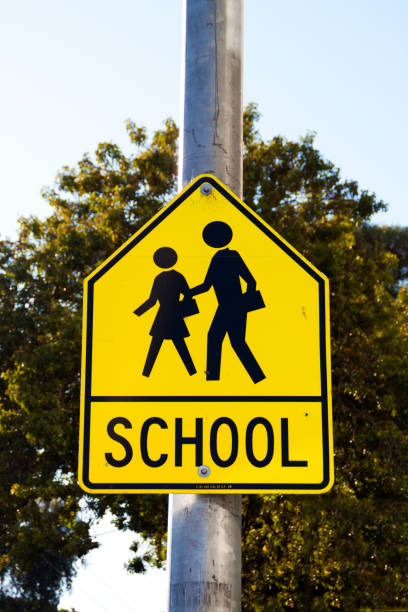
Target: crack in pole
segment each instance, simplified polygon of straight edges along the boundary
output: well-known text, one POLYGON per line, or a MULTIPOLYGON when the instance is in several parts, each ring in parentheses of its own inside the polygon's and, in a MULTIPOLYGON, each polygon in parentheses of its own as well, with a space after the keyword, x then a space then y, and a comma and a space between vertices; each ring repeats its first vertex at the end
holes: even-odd
POLYGON ((194 144, 198 147, 202 148, 206 148, 206 145, 200 144, 197 139, 196 136, 195 129, 194 127, 191 131, 192 136, 193 138, 194 144))
POLYGON ((222 142, 218 141, 218 124, 220 113, 219 95, 218 74, 218 54, 217 31, 217 17, 216 13, 215 0, 213 2, 215 19, 214 20, 214 36, 215 58, 215 64, 214 75, 215 79, 214 90, 215 93, 214 98, 213 131, 213 140, 212 144, 218 148, 227 156, 227 151, 225 147, 222 142))

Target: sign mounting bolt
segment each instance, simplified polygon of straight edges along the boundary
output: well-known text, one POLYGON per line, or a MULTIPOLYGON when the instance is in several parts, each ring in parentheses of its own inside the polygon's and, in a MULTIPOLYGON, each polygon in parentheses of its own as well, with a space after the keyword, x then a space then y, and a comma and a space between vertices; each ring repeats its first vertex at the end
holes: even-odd
POLYGON ((208 477, 210 473, 210 469, 208 466, 204 465, 203 465, 198 468, 198 472, 199 476, 204 478, 208 477))
POLYGON ((200 190, 203 195, 209 195, 212 191, 212 186, 208 183, 203 183, 201 186, 200 190))

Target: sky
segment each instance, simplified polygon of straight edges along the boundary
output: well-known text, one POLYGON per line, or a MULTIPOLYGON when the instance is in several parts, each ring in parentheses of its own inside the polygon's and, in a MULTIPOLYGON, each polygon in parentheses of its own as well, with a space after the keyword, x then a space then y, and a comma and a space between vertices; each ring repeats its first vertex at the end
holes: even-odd
MULTIPOLYGON (((44 218, 51 212, 40 191, 53 183, 62 165, 73 165, 87 152, 92 153, 100 141, 114 141, 127 152, 131 151, 124 124, 127 117, 148 128, 150 135, 169 115, 179 123, 181 58, 182 0, 36 0, 1 0, 0 5, 0 237, 16 238, 19 216, 36 215, 44 218)), ((340 168, 343 178, 354 179, 389 205, 388 212, 375 215, 375 223, 408 225, 406 194, 408 125, 407 112, 408 1, 403 0, 246 0, 244 20, 244 102, 256 102, 262 115, 258 129, 266 140, 278 134, 294 140, 310 131, 316 132, 316 145, 324 156, 340 168)), ((88 569, 80 569, 71 595, 65 595, 60 605, 75 607, 79 612, 116 611, 122 595, 121 609, 161 612, 165 609, 166 581, 165 572, 150 572, 144 577, 126 576, 122 566, 130 555, 127 549, 130 534, 114 534, 107 521, 95 528, 100 533, 101 549, 88 555, 88 569)))

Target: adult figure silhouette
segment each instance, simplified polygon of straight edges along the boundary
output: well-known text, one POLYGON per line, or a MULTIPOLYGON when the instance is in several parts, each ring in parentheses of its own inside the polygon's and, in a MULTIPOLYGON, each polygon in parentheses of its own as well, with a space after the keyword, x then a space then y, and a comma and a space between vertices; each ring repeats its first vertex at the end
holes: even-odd
MULTIPOLYGON (((134 311, 136 315, 140 316, 155 305, 159 300, 159 308, 150 331, 152 338, 145 364, 143 371, 144 376, 149 377, 154 364, 164 340, 171 339, 190 376, 197 372, 184 339, 190 335, 184 320, 179 298, 181 294, 188 298, 192 295, 184 276, 175 270, 170 270, 159 273, 154 280, 150 296, 145 302, 134 311)), ((169 247, 161 247, 154 253, 153 260, 158 267, 166 269, 172 268, 177 261, 177 253, 169 247)))
POLYGON ((255 291, 257 283, 237 251, 224 248, 230 243, 233 234, 229 225, 220 221, 215 221, 206 225, 203 231, 203 238, 207 245, 221 249, 216 252, 212 259, 203 283, 191 289, 191 295, 201 294, 213 287, 218 301, 218 307, 208 333, 207 344, 207 365, 206 376, 207 380, 220 380, 220 373, 222 344, 227 333, 232 347, 254 383, 261 381, 265 376, 245 340, 246 331, 247 313, 244 303, 240 280, 240 276, 246 283, 248 292, 255 291))

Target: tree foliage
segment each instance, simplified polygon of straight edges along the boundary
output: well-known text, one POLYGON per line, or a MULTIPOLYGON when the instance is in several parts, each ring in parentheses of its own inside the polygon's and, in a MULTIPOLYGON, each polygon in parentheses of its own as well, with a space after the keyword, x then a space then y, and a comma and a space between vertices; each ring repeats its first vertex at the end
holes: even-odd
MULTIPOLYGON (((295 143, 278 136, 266 143, 256 131, 257 109, 251 104, 245 112, 244 200, 330 278, 331 300, 336 485, 325 496, 245 496, 243 518, 243 606, 245 610, 287 610, 366 609, 408 606, 408 479, 405 468, 408 457, 407 399, 408 395, 408 301, 406 283, 408 272, 408 229, 373 226, 369 219, 385 205, 352 181, 343 181, 337 168, 321 156, 309 135, 295 143)), ((61 588, 72 581, 74 562, 98 544, 89 537, 90 510, 98 517, 110 510, 119 529, 131 529, 150 541, 150 552, 140 557, 135 541, 130 569, 140 573, 150 563, 162 566, 165 555, 167 500, 163 495, 85 496, 76 484, 82 287, 82 279, 120 245, 175 193, 177 129, 170 119, 148 142, 145 130, 129 121, 127 127, 135 153, 126 157, 114 143, 101 143, 92 158, 86 154, 75 168, 63 167, 53 188, 43 192, 53 211, 43 222, 35 217, 21 219, 18 240, 0 242, 0 347, 2 371, 0 382, 0 510, 3 529, 0 533, 0 575, 3 581, 3 599, 13 596, 28 610, 55 608, 61 588)))

